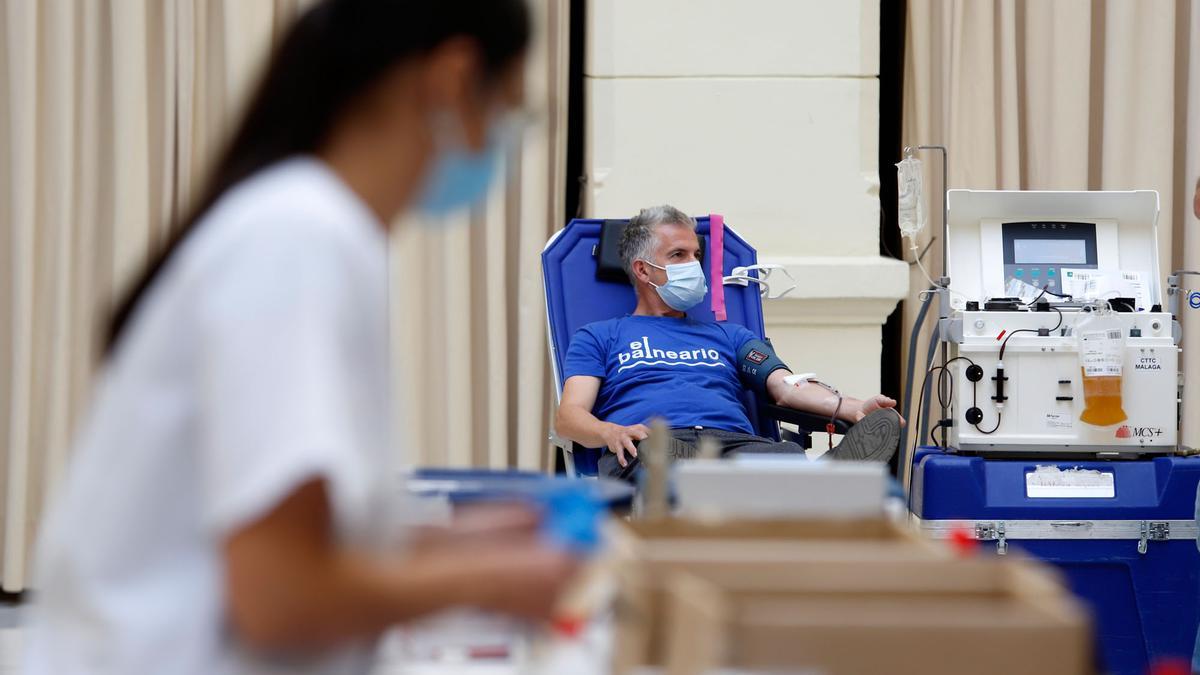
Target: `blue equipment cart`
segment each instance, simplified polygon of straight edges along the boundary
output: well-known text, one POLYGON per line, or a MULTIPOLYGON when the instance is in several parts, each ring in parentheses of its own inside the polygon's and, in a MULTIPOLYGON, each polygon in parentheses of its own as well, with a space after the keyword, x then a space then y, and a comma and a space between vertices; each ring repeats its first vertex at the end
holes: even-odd
POLYGON ((1165 456, 1135 461, 1088 461, 993 459, 948 453, 925 446, 915 454, 910 508, 928 534, 943 537, 964 526, 985 550, 1002 553, 1016 548, 1060 567, 1073 591, 1090 606, 1095 624, 1099 672, 1143 675, 1156 660, 1172 658, 1190 660, 1200 621, 1200 569, 1195 508, 1200 471, 1200 457, 1165 456))

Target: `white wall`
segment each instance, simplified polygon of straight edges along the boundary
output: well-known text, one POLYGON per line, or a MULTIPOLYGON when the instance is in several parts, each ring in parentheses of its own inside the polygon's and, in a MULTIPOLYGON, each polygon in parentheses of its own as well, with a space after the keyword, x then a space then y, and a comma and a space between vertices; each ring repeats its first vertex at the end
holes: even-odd
POLYGON ((881 325, 909 285, 906 264, 878 256, 878 0, 589 0, 586 77, 587 121, 585 211, 595 217, 629 216, 645 206, 667 202, 693 214, 723 213, 728 223, 760 250, 760 262, 786 264, 800 286, 787 298, 766 303, 767 329, 781 355, 798 371, 814 371, 846 392, 862 395, 878 391, 881 325))

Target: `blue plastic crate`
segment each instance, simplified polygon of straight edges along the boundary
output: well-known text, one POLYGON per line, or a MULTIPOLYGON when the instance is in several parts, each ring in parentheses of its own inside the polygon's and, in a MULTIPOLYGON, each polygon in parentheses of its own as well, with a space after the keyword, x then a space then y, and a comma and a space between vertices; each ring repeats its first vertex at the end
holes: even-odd
MULTIPOLYGON (((914 459, 911 508, 926 527, 944 521, 973 521, 987 526, 1004 522, 1033 523, 1066 530, 1084 530, 1114 523, 1194 521, 1197 485, 1200 480, 1200 458, 1161 457, 1134 461, 986 460, 977 456, 949 454, 935 448, 921 448, 914 459), (1110 498, 1027 498, 1025 474, 1047 465, 1112 472, 1114 496, 1110 498)), ((1092 610, 1096 631, 1098 664, 1101 672, 1144 675, 1156 659, 1191 657, 1200 619, 1200 552, 1194 539, 1148 541, 1143 554, 1138 552, 1138 537, 1127 539, 1007 539, 1009 545, 1055 565, 1063 571, 1071 588, 1092 610)), ((984 551, 997 551, 997 541, 979 542, 984 551)))

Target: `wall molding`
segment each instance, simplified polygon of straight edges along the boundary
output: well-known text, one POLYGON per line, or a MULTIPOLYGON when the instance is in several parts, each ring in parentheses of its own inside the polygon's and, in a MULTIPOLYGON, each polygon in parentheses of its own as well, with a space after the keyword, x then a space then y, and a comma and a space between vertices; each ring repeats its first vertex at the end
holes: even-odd
POLYGON ((905 262, 880 256, 810 256, 806 257, 762 257, 760 263, 783 265, 796 280, 797 288, 783 298, 764 301, 766 321, 771 326, 828 326, 832 325, 881 326, 900 300, 908 296, 909 268, 905 262))

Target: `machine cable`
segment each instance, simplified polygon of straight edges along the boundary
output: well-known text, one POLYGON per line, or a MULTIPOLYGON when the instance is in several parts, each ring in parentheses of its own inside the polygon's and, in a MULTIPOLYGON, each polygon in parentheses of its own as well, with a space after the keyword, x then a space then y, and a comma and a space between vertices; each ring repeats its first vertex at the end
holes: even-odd
POLYGON ((1058 315, 1058 322, 1053 328, 1047 329, 1018 329, 1008 333, 1003 342, 1000 349, 998 360, 1002 363, 1006 346, 1009 339, 1013 336, 1019 333, 1039 333, 1044 330, 1052 333, 1062 327, 1064 319, 1062 311, 1052 305, 1048 305, 1049 309, 1055 311, 1058 315))
MULTIPOLYGON (((937 403, 944 411, 948 406, 948 402, 953 400, 954 381, 948 368, 949 364, 961 359, 975 366, 975 362, 963 355, 950 360, 944 365, 933 366, 927 370, 921 388, 917 393, 918 403, 917 415, 913 419, 918 429, 918 442, 929 442, 946 448, 948 427, 953 424, 952 420, 938 420, 931 428, 926 419, 928 412, 925 405, 927 398, 935 392, 929 385, 929 379, 936 371, 937 375, 934 385, 936 389, 937 403), (938 428, 942 429, 940 441, 938 437, 938 428)), ((1007 334, 1000 348, 998 361, 1001 365, 1008 341, 1014 334, 1023 333, 1048 334, 1060 329, 1065 321, 1062 311, 1052 305, 1047 307, 1059 315, 1055 326, 1051 328, 1029 329, 1017 329, 1007 334)), ((983 429, 977 421, 970 423, 979 433, 989 435, 998 431, 1002 418, 1002 409, 997 410, 997 421, 991 429, 983 429)), ((972 394, 973 402, 972 409, 978 409, 978 381, 973 381, 972 394)), ((1002 365, 997 370, 997 379, 1006 380, 1002 365)), ((1043 287, 1043 293, 1066 297, 1049 291, 1043 287)), ((1044 296, 1040 295, 1027 305, 1034 304, 1044 296)), ((1002 408, 1003 402, 999 399, 997 408, 1002 408)), ((927 407, 932 410, 932 400, 927 407)))
POLYGON ((1002 417, 1002 412, 998 411, 997 414, 997 420, 995 426, 990 430, 984 430, 980 428, 978 424, 974 425, 977 430, 982 434, 989 435, 995 433, 998 429, 1001 423, 1002 417))
POLYGON ((1005 374, 1003 359, 1008 341, 1015 335, 1021 333, 1034 333, 1040 336, 1047 336, 1063 326, 1064 318, 1062 311, 1046 302, 1045 306, 1058 314, 1058 322, 1053 328, 1023 329, 1018 329, 1008 333, 1001 345, 998 356, 995 375, 992 379, 996 384, 996 394, 992 397, 998 414, 997 424, 990 431, 986 431, 978 426, 978 420, 974 424, 975 428, 982 434, 992 434, 998 430, 1004 404, 1008 397, 1004 395, 1004 383, 1009 379, 1005 374))
POLYGON ((1039 295, 1034 298, 1035 299, 1026 304, 1027 307, 1035 305, 1041 298, 1048 294, 1058 298, 1067 300, 1069 301, 1075 299, 1070 294, 1060 294, 1049 290, 1048 286, 1041 288, 1039 295))
MULTIPOLYGON (((949 364, 961 360, 966 361, 972 365, 977 365, 969 357, 959 356, 948 360, 946 365, 933 366, 927 370, 920 389, 917 393, 918 405, 916 417, 912 418, 912 422, 917 428, 918 433, 915 444, 920 445, 923 440, 934 440, 933 435, 936 431, 936 426, 933 430, 929 430, 925 424, 922 431, 923 414, 927 416, 930 410, 924 410, 925 395, 929 390, 929 378, 935 372, 939 372, 939 380, 942 372, 948 372, 949 364)), ((907 471, 904 484, 906 494, 911 494, 912 471, 907 471)), ((953 379, 948 379, 948 395, 952 400, 953 394, 953 379)), ((938 391, 939 403, 943 403, 942 392, 938 391)), ((943 438, 941 447, 945 447, 945 431, 943 431, 943 438)), ((947 427, 940 420, 937 426, 947 427)), ((931 404, 928 409, 933 409, 931 404)))
MULTIPOLYGON (((934 366, 927 371, 921 387, 917 415, 914 419, 919 423, 924 419, 922 415, 927 415, 929 411, 924 411, 922 406, 924 393, 929 384, 929 379, 934 373, 938 373, 935 384, 937 393, 938 404, 943 407, 948 407, 948 401, 952 401, 954 396, 954 380, 948 368, 949 364, 959 360, 964 360, 973 366, 978 366, 975 362, 966 356, 958 356, 948 361, 946 366, 934 366)), ((921 440, 931 442, 941 447, 947 447, 947 439, 948 427, 954 424, 952 420, 943 419, 934 424, 931 430, 926 425, 927 433, 921 436, 921 440), (942 429, 940 442, 937 436, 939 427, 942 429)), ((996 424, 989 430, 981 428, 978 422, 972 422, 972 426, 979 432, 986 435, 994 434, 998 429, 1002 420, 1002 411, 998 411, 996 424)), ((978 380, 972 380, 972 408, 978 408, 978 380)))

